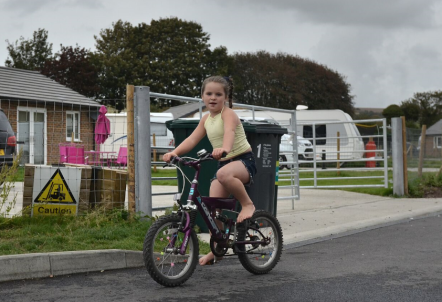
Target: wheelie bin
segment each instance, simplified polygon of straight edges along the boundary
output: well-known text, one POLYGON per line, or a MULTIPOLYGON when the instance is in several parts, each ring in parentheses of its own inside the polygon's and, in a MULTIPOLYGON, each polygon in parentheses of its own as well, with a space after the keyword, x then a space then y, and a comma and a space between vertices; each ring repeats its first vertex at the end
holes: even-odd
POLYGON ((279 148, 282 136, 288 133, 287 129, 278 125, 261 122, 251 122, 243 122, 243 126, 255 157, 257 172, 254 178, 254 183, 251 187, 246 187, 246 191, 257 209, 265 210, 276 216, 277 206, 277 202, 279 167, 279 148))

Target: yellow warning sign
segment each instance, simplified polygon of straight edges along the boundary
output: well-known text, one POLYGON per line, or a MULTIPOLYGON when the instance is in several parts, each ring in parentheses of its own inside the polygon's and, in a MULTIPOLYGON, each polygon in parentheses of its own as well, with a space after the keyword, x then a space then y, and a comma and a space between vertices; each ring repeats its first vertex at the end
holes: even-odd
POLYGON ((34 201, 34 203, 59 204, 76 204, 76 200, 70 190, 68 185, 63 176, 59 168, 56 171, 34 201))

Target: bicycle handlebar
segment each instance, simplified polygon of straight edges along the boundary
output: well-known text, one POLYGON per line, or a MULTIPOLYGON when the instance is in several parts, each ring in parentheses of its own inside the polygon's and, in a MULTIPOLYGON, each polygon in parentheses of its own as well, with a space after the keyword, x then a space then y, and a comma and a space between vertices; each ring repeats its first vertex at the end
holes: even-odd
MULTIPOLYGON (((198 164, 201 162, 209 160, 214 160, 214 159, 211 153, 206 153, 202 155, 201 155, 198 160, 194 160, 190 161, 186 160, 185 159, 178 156, 174 157, 171 157, 171 158, 170 162, 165 164, 163 167, 172 166, 176 164, 174 163, 182 163, 187 166, 198 164)), ((226 152, 223 152, 222 157, 222 158, 228 155, 226 152)))

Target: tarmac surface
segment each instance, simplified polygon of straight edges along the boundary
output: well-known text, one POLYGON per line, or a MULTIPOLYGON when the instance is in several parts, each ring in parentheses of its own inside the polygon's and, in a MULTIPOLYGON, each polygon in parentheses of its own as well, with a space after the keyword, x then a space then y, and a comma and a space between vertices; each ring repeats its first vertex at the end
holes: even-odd
MULTIPOLYGON (((277 206, 277 217, 281 225, 283 232, 284 245, 300 246, 399 223, 403 221, 442 214, 442 198, 423 199, 383 197, 337 190, 309 189, 300 189, 301 200, 279 200, 277 206)), ((19 255, 0 256, 0 282, 14 280, 49 277, 53 276, 143 266, 142 252, 125 250, 98 250, 94 251, 81 251, 27 254, 19 255)), ((153 207, 172 206, 173 202, 170 196, 154 196, 153 207)), ((177 188, 168 186, 153 186, 153 192, 170 192, 177 188)), ((289 196, 289 190, 279 189, 278 196, 289 196)), ((20 211, 20 201, 13 209, 15 213, 20 211)), ((199 237, 204 240, 208 240, 208 234, 203 234, 199 237)), ((16 196, 19 202, 21 196, 16 196)))

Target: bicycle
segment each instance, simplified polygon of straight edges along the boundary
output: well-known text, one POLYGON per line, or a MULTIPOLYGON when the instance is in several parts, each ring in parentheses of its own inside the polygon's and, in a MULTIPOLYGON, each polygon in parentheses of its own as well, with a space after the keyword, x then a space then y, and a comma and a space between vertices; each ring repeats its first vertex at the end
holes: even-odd
POLYGON ((229 218, 226 214, 235 213, 236 199, 228 198, 202 197, 198 191, 198 180, 201 168, 200 163, 213 159, 212 155, 203 149, 196 153, 199 159, 175 157, 166 166, 175 166, 180 170, 183 176, 183 185, 185 175, 178 165, 181 164, 196 169, 193 182, 186 178, 191 185, 186 205, 180 205, 178 210, 169 215, 162 217, 152 224, 145 237, 143 248, 143 256, 146 268, 151 277, 158 283, 164 286, 171 287, 181 285, 190 278, 196 268, 199 254, 199 245, 197 236, 194 230, 195 220, 199 211, 211 234, 210 243, 211 250, 216 257, 231 256, 238 255, 240 262, 245 269, 254 274, 264 274, 269 272, 275 267, 281 256, 283 241, 282 230, 278 220, 267 211, 257 210, 251 218, 237 224, 233 218, 229 218), (223 228, 218 227, 216 220, 221 221, 223 228), (230 248, 234 254, 226 254, 230 248))

